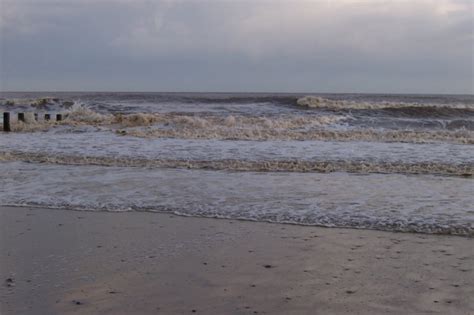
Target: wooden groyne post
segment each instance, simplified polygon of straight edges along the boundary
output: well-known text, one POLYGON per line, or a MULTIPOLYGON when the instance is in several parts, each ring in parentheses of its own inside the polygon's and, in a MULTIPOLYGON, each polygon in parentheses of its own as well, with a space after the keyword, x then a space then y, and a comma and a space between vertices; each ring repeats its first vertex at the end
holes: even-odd
POLYGON ((9 132, 11 131, 10 120, 10 113, 8 112, 4 112, 3 115, 3 131, 5 132, 9 132))
MULTIPOLYGON (((10 112, 3 112, 3 131, 5 132, 9 132, 12 130, 11 127, 11 119, 12 115, 15 115, 15 113, 11 114, 10 112)), ((21 112, 16 114, 19 122, 27 123, 26 120, 26 114, 23 112, 21 112)), ((55 114, 56 121, 58 122, 68 117, 68 114, 55 114)), ((44 121, 50 121, 52 117, 51 114, 47 113, 49 114, 44 114, 44 121)), ((35 121, 39 121, 39 114, 37 113, 33 113, 35 121)))

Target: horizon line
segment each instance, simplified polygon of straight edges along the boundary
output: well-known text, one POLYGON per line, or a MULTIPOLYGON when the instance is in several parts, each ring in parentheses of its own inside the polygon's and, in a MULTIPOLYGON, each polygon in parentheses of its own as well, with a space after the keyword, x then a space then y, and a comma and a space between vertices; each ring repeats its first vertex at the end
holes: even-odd
POLYGON ((347 95, 351 94, 368 95, 429 95, 452 96, 474 96, 474 93, 435 93, 431 92, 427 93, 423 92, 412 92, 408 93, 394 92, 324 92, 320 91, 318 92, 314 91, 310 92, 285 92, 263 91, 151 91, 113 90, 58 90, 54 91, 50 90, 12 90, 6 91, 0 90, 0 93, 133 93, 138 94, 142 93, 171 94, 239 94, 307 94, 305 95, 314 94, 338 94, 347 95))

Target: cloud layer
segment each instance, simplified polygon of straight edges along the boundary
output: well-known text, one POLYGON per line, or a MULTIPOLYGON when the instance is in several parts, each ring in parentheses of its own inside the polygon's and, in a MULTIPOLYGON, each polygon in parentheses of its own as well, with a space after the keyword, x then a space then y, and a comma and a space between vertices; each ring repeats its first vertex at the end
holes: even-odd
POLYGON ((102 90, 181 91, 368 92, 421 93, 473 93, 474 6, 471 0, 337 0, 303 1, 293 0, 216 1, 170 0, 166 1, 88 0, 2 0, 0 20, 1 50, 1 90, 102 90))

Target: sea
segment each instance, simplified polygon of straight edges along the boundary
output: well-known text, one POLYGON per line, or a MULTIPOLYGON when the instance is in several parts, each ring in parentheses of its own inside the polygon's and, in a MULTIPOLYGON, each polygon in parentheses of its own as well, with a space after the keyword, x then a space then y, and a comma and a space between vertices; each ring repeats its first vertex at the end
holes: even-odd
POLYGON ((0 205, 59 209, 63 211, 159 212, 186 216, 234 219, 315 226, 456 235, 474 237, 474 95, 406 95, 360 94, 205 93, 3 92, 0 96, 0 112, 10 112, 10 132, 0 132, 0 205), (24 113, 24 119, 18 120, 18 113, 24 113))

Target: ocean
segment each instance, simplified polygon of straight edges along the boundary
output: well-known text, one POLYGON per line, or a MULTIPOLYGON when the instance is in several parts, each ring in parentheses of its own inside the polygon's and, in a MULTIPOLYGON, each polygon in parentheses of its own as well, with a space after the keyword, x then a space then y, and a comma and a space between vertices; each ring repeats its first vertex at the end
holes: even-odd
POLYGON ((474 95, 281 94, 245 93, 38 93, 2 92, 0 96, 0 110, 11 114, 11 132, 0 132, 0 205, 42 207, 70 210, 119 212, 126 211, 167 212, 179 215, 236 219, 319 226, 474 236, 474 95), (17 113, 25 113, 24 122, 17 119, 17 113), (56 122, 56 114, 61 114, 63 119, 56 122), (45 120, 44 114, 51 114, 51 120, 45 120))

